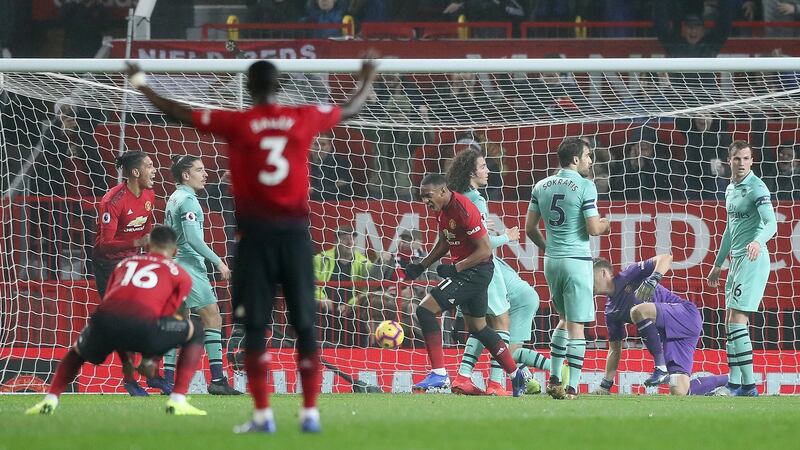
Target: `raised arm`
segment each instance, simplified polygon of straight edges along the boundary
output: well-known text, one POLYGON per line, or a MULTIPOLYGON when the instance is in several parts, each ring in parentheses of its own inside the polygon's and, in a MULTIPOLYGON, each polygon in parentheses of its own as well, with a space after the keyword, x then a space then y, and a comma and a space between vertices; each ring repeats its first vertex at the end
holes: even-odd
POLYGON ((127 72, 130 84, 141 92, 161 111, 166 115, 186 125, 193 125, 192 118, 192 110, 180 103, 163 97, 158 94, 147 85, 147 78, 136 63, 127 62, 127 72))
POLYGON ((341 120, 345 120, 354 117, 360 112, 366 101, 371 91, 373 83, 377 73, 375 63, 371 60, 364 60, 357 82, 357 89, 349 99, 345 103, 341 105, 341 120))

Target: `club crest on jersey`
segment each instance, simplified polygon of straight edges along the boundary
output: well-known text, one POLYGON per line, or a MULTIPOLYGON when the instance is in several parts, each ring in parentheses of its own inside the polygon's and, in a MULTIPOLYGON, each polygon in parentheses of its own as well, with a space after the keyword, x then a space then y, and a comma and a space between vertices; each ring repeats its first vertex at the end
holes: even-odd
POLYGON ((455 229, 456 227, 456 223, 454 219, 450 219, 449 222, 449 228, 451 229, 455 229))
POLYGON ((193 222, 197 220, 197 216, 195 212, 190 211, 185 214, 185 220, 193 222))
POLYGON ((152 203, 150 201, 146 201, 144 205, 146 211, 148 211, 148 212, 152 210, 152 203))

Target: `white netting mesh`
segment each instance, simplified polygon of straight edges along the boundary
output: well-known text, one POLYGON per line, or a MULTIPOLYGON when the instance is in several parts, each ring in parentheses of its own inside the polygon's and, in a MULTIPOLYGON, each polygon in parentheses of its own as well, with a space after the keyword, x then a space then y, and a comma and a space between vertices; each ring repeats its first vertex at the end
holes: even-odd
MULTIPOLYGON (((430 248, 435 237, 433 218, 415 198, 414 188, 425 173, 446 170, 454 153, 474 145, 486 152, 492 176, 485 192, 499 230, 523 224, 532 185, 558 167, 554 149, 565 136, 585 136, 595 150, 595 180, 602 199, 600 210, 612 220, 612 237, 596 240, 595 249, 618 266, 665 251, 675 254, 675 272, 664 281, 702 308, 705 325, 697 371, 724 372, 724 299, 703 284, 724 227, 723 195, 727 177, 726 146, 734 139, 748 139, 756 150, 756 170, 773 190, 779 219, 778 237, 770 242, 775 268, 765 295, 763 310, 752 317, 757 376, 796 371, 798 338, 794 331, 800 319, 794 304, 800 247, 795 203, 800 196, 800 165, 795 147, 798 137, 798 77, 789 73, 646 73, 423 73, 382 75, 363 114, 318 140, 312 153, 312 234, 319 252, 336 246, 338 229, 349 226, 355 230, 355 249, 372 262, 360 275, 324 282, 324 297, 332 300, 319 317, 325 358, 351 372, 401 391, 409 386, 405 374, 425 371, 426 357, 412 313, 427 283, 397 284, 397 268, 430 248), (370 337, 377 321, 395 319, 406 325, 406 343, 400 351, 378 351, 370 337), (343 305, 354 293, 359 297, 354 308, 343 305)), ((146 151, 159 166, 157 220, 162 221, 164 202, 173 189, 167 172, 170 154, 201 154, 210 174, 206 238, 217 253, 231 257, 234 237, 231 200, 220 177, 228 165, 224 142, 170 123, 115 73, 3 73, 0 118, 2 129, 2 298, 0 348, 2 379, 21 371, 50 374, 52 362, 74 340, 96 302, 87 252, 93 244, 97 197, 118 181, 112 162, 121 145, 146 151)), ((195 106, 242 108, 249 104, 241 74, 151 74, 152 88, 195 106)), ((539 253, 526 238, 501 249, 499 253, 535 287, 543 301, 532 326, 531 346, 546 351, 555 316, 551 310, 539 253)), ((351 75, 290 73, 282 76, 283 102, 338 102, 355 87, 351 75)), ((588 333, 591 348, 586 361, 587 383, 595 383, 603 364, 606 333, 601 314, 588 333)), ((85 369, 78 385, 85 389, 117 389, 108 369, 85 369)), ((271 346, 289 349, 293 344, 283 305, 276 310, 271 346)), ((651 368, 646 353, 630 351, 624 371, 645 372, 651 368)), ((231 334, 227 285, 217 281, 227 336, 231 334)), ((449 368, 462 348, 445 332, 449 368)), ((293 363, 277 349, 276 370, 291 369, 293 363)), ((235 354, 237 338, 228 346, 235 354)), ((636 348, 637 337, 627 341, 636 348)))

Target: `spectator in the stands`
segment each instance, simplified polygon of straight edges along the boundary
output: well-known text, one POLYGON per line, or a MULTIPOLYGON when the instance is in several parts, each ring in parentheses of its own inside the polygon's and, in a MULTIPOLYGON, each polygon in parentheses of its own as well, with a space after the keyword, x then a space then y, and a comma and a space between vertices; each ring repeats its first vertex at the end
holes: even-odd
POLYGON ((784 142, 777 150, 776 174, 774 176, 764 177, 765 181, 769 189, 778 200, 800 200, 800 148, 791 142, 784 142))
POLYGON ((106 173, 94 134, 94 123, 87 110, 76 105, 76 101, 68 96, 55 102, 53 109, 54 117, 42 128, 41 143, 41 153, 36 157, 33 167, 33 191, 39 195, 68 196, 77 197, 85 194, 102 196, 107 188, 106 173))
MULTIPOLYGON (((468 0, 459 2, 453 2, 448 5, 443 12, 453 16, 465 15, 468 21, 475 22, 512 22, 512 37, 519 37, 519 24, 527 19, 529 13, 525 8, 529 3, 522 0, 468 0)), ((476 28, 471 30, 470 37, 475 38, 506 38, 506 31, 498 28, 476 28)))
POLYGON ((708 199, 724 199, 726 189, 730 175, 730 170, 727 162, 728 156, 728 148, 733 139, 727 129, 727 124, 723 121, 707 118, 693 118, 693 119, 676 121, 676 125, 686 131, 686 173, 687 197, 693 199, 703 198, 708 199))
POLYGON ((611 164, 612 170, 610 176, 611 198, 629 200, 675 200, 684 198, 681 176, 676 165, 671 165, 669 156, 663 154, 657 157, 656 152, 656 136, 652 129, 637 130, 632 133, 624 152, 623 164, 611 164))
POLYGON ((477 73, 449 73, 445 83, 439 83, 435 90, 438 95, 433 113, 438 120, 443 122, 465 124, 498 120, 502 119, 495 104, 492 100, 489 92, 477 73))
POLYGON ((353 195, 351 164, 346 156, 335 153, 333 145, 333 135, 324 132, 316 138, 312 144, 310 163, 310 174, 312 191, 311 200, 324 201, 349 200, 353 195))
POLYGON ((405 2, 401 0, 351 0, 346 14, 353 16, 357 23, 366 22, 387 22, 395 20, 398 10, 403 8, 405 2))
POLYGON ((431 130, 419 127, 429 119, 429 111, 419 90, 411 83, 406 83, 398 74, 384 74, 375 86, 374 94, 367 102, 367 113, 384 122, 400 124, 412 124, 411 127, 386 128, 379 130, 372 128, 365 128, 361 131, 366 139, 375 143, 374 148, 375 156, 369 181, 369 192, 372 198, 410 200, 413 196, 413 188, 411 180, 412 166, 412 156, 419 147, 432 142, 433 136, 431 130))
POLYGON ((304 0, 247 0, 247 17, 249 22, 258 23, 288 23, 299 22, 304 14, 304 0))
POLYGON ((707 32, 699 12, 688 12, 679 7, 674 2, 660 1, 653 2, 653 16, 656 33, 669 57, 716 57, 730 35, 732 18, 737 4, 736 0, 721 0, 718 17, 713 29, 707 32), (676 12, 683 15, 676 17, 676 12))
MULTIPOLYGON (((796 0, 761 0, 764 22, 790 22, 800 20, 800 1, 796 0)), ((799 35, 797 28, 791 27, 773 27, 766 27, 766 35, 769 37, 794 37, 799 35)), ((755 3, 751 1, 744 3, 755 3)))
MULTIPOLYGON (((586 112, 590 105, 585 95, 578 85, 572 73, 543 72, 532 78, 522 80, 523 84, 520 88, 524 92, 526 83, 528 90, 532 91, 531 95, 526 96, 526 102, 536 117, 546 116, 559 119, 571 117, 580 112, 586 112)), ((563 55, 553 53, 544 56, 548 59, 562 59, 563 55)))
MULTIPOLYGON (((345 0, 308 0, 306 7, 307 21, 311 23, 326 24, 341 24, 349 3, 345 0)), ((315 37, 320 38, 326 38, 343 36, 341 29, 335 28, 330 29, 324 29, 316 30, 315 37)))
MULTIPOLYGON (((355 247, 355 240, 356 234, 351 226, 343 225, 336 230, 336 243, 331 247, 318 253, 314 258, 314 269, 317 282, 330 283, 330 286, 318 286, 316 297, 320 304, 323 311, 331 312, 335 310, 342 313, 366 300, 369 289, 365 286, 351 284, 372 280, 381 280, 380 264, 375 264, 362 252, 355 247)), ((376 261, 388 262, 392 257, 386 251, 376 255, 376 261)))

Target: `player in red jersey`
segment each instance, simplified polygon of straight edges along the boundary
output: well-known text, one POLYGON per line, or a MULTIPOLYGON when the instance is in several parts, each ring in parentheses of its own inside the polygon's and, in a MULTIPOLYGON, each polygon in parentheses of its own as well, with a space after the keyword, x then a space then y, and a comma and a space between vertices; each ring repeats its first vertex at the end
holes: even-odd
POLYGON ((297 366, 300 373, 303 395, 303 407, 300 412, 301 431, 320 432, 319 412, 316 405, 321 383, 320 357, 316 339, 316 322, 317 306, 314 296, 313 249, 308 231, 309 155, 313 138, 343 120, 353 117, 360 111, 370 91, 376 72, 372 62, 364 61, 357 81, 358 88, 351 98, 341 106, 316 105, 288 106, 278 104, 279 71, 268 61, 256 61, 248 69, 247 85, 254 107, 240 111, 218 110, 192 110, 181 104, 162 97, 147 87, 145 75, 133 64, 129 65, 130 82, 164 113, 184 123, 194 125, 198 130, 213 133, 228 142, 231 178, 240 239, 235 258, 232 283, 232 303, 235 320, 245 327, 245 367, 255 406, 252 421, 235 428, 236 432, 274 432, 276 428, 267 393, 268 358, 265 334, 270 321, 277 284, 282 285, 292 323, 297 335, 297 366))
POLYGON ((146 358, 156 357, 177 346, 182 346, 177 365, 176 382, 167 404, 166 413, 178 415, 206 415, 205 411, 200 410, 187 403, 185 396, 203 352, 203 327, 199 320, 179 317, 174 315, 191 290, 191 277, 171 259, 176 250, 176 234, 167 226, 155 226, 150 234, 149 253, 130 257, 121 261, 112 272, 104 300, 93 313, 77 341, 58 365, 53 382, 45 399, 27 410, 25 414, 52 414, 58 405, 60 395, 76 377, 84 363, 100 364, 114 351, 139 352, 146 358))
POLYGON ((444 176, 440 174, 429 174, 421 181, 420 194, 423 202, 437 213, 439 237, 433 249, 420 263, 410 264, 406 267, 406 280, 413 280, 432 264, 444 256, 449 250, 453 264, 440 264, 436 270, 443 280, 428 293, 417 308, 417 315, 433 370, 421 381, 412 387, 416 393, 450 388, 449 378, 445 369, 440 327, 436 315, 457 306, 461 307, 467 328, 490 352, 495 359, 512 378, 513 394, 517 398, 522 392, 527 380, 523 372, 519 371, 506 345, 494 329, 488 326, 485 319, 488 300, 487 289, 492 278, 494 269, 488 234, 477 207, 463 195, 449 190, 444 176))
MULTIPOLYGON (((153 214, 155 195, 152 189, 156 171, 151 158, 141 151, 131 150, 124 153, 116 159, 116 165, 126 180, 108 191, 103 197, 98 208, 98 216, 97 231, 93 253, 93 266, 96 288, 101 299, 105 297, 108 280, 110 275, 118 263, 123 259, 140 253, 147 242, 147 237, 154 224, 153 214)), ((124 377, 123 384, 127 392, 132 396, 148 396, 147 392, 135 381, 131 355, 120 353, 124 377)), ((159 377, 148 377, 147 382, 148 386, 159 388, 165 393, 169 393, 169 384, 159 377)))

